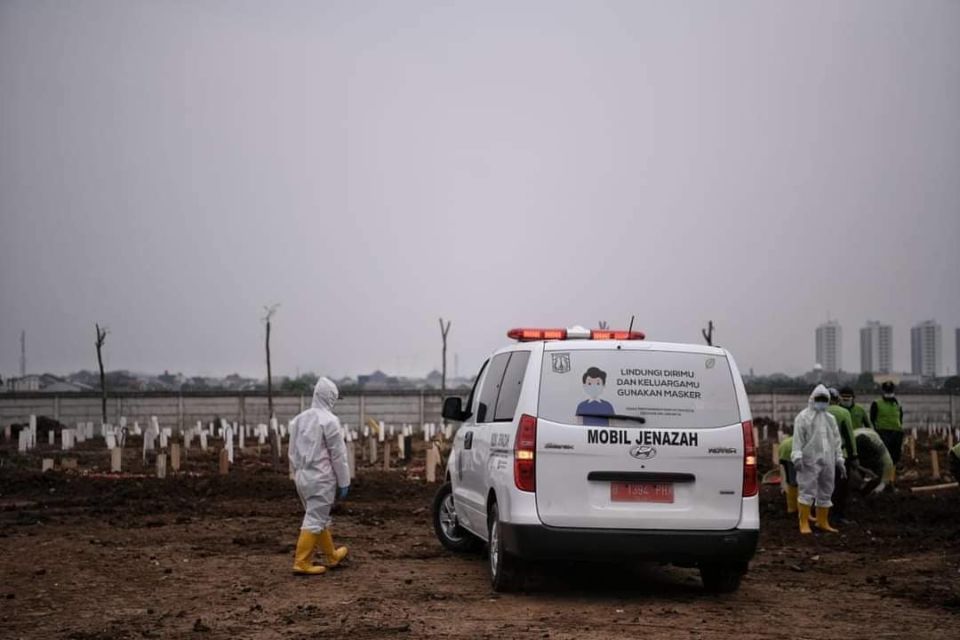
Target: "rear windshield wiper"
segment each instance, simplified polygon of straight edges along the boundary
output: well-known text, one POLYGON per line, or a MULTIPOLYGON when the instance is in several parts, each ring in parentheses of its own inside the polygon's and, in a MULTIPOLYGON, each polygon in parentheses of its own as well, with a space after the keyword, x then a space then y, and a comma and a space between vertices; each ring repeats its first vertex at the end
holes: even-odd
POLYGON ((613 414, 586 414, 578 413, 577 416, 580 417, 601 418, 626 420, 633 421, 643 424, 647 421, 645 418, 640 416, 613 414))

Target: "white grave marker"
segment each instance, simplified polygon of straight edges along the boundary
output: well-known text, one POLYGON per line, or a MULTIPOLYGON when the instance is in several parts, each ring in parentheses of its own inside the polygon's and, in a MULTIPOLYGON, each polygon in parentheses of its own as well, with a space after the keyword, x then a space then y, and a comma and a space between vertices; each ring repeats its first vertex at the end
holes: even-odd
POLYGON ((222 427, 224 435, 224 448, 226 449, 229 462, 233 465, 234 459, 233 427, 228 423, 224 422, 222 427))

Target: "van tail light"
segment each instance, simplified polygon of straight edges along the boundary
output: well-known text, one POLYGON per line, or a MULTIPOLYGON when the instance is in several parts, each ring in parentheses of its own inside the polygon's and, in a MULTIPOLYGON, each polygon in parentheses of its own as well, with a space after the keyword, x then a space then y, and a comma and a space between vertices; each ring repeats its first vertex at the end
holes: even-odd
POLYGON ((742 497, 751 497, 757 495, 759 490, 758 479, 756 446, 755 446, 753 425, 752 421, 749 420, 742 423, 744 449, 743 470, 743 478, 742 497))
POLYGON ((514 477, 516 487, 523 491, 534 492, 536 488, 536 470, 535 459, 537 424, 537 419, 524 413, 520 418, 516 433, 514 449, 514 477))

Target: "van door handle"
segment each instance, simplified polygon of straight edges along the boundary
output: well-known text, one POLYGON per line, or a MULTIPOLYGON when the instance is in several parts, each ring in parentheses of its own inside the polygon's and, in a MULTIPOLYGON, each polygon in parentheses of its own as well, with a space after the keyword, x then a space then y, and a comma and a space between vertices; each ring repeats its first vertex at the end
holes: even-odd
POLYGON ((469 431, 464 434, 464 450, 468 450, 472 448, 473 432, 469 431))

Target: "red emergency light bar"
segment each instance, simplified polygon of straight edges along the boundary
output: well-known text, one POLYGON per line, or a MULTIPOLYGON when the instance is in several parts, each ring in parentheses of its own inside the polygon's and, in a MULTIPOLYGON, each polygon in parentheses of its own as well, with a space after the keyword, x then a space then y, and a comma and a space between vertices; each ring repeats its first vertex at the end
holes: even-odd
POLYGON ((548 340, 588 339, 593 340, 645 340, 645 333, 638 331, 558 329, 554 328, 513 328, 506 333, 509 338, 522 342, 548 340))
POLYGON ((645 333, 637 331, 603 330, 591 330, 591 340, 641 340, 645 339, 645 333))

